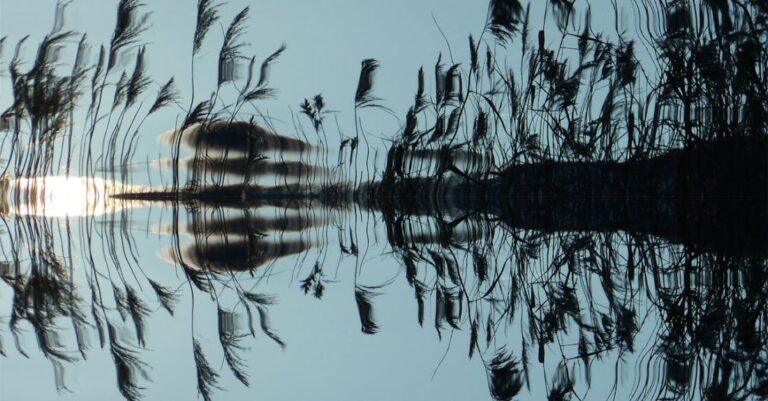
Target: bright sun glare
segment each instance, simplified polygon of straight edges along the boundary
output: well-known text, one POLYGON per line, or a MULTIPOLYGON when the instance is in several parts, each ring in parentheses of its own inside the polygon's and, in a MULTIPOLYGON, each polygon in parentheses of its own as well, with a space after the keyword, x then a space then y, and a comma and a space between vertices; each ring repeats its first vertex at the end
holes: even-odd
POLYGON ((9 181, 8 198, 4 199, 7 206, 3 209, 12 214, 54 217, 101 215, 114 212, 128 206, 125 201, 114 199, 109 196, 119 192, 128 192, 136 189, 127 185, 96 177, 90 178, 71 176, 50 176, 35 178, 21 178, 9 181))

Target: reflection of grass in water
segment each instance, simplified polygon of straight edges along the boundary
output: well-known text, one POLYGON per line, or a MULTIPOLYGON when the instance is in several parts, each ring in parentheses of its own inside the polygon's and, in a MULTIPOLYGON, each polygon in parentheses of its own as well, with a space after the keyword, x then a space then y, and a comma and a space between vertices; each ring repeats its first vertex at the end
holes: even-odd
MULTIPOLYGON (((31 324, 38 340, 36 345, 58 371, 79 359, 70 348, 73 340, 83 360, 92 352, 91 333, 97 333, 101 347, 108 347, 115 364, 119 391, 128 399, 140 399, 143 391, 142 381, 150 379, 150 372, 141 357, 147 343, 146 323, 159 305, 172 315, 177 312, 176 305, 182 294, 184 280, 175 284, 161 284, 135 255, 118 256, 131 241, 125 226, 117 226, 118 237, 103 233, 106 264, 96 264, 92 248, 84 248, 82 257, 86 263, 86 285, 77 285, 71 275, 80 270, 65 264, 53 251, 71 246, 69 237, 61 237, 62 226, 69 227, 69 220, 50 220, 38 217, 10 220, 12 248, 5 250, 5 256, 13 259, 3 271, 2 279, 13 291, 13 305, 10 326, 19 352, 28 355, 18 340, 26 335, 23 329, 25 323, 31 324), (72 330, 67 328, 66 321, 72 322, 72 330), (53 245, 60 240, 64 247, 53 245)), ((248 385, 247 365, 241 354, 245 350, 243 342, 246 337, 256 337, 259 330, 283 348, 285 345, 279 334, 270 324, 269 312, 276 299, 241 285, 239 275, 252 274, 251 268, 306 250, 309 239, 282 239, 283 228, 310 229, 320 223, 308 217, 303 220, 312 223, 298 227, 297 218, 286 211, 275 210, 274 218, 257 217, 249 223, 250 211, 241 211, 240 217, 226 217, 221 208, 193 219, 194 244, 191 252, 182 252, 183 260, 178 261, 188 281, 193 304, 209 299, 217 305, 219 317, 219 339, 225 361, 237 379, 248 385), (227 295, 235 295, 238 302, 233 306, 223 300, 227 295), (274 240, 262 236, 276 233, 274 240), (286 216, 287 222, 280 223, 280 216, 286 216), (241 238, 250 238, 251 242, 243 242, 241 238), (198 299, 195 294, 206 295, 198 299)), ((193 326, 194 359, 197 366, 200 391, 210 391, 216 387, 219 372, 211 369, 205 355, 213 351, 203 347, 193 326)), ((64 388, 65 384, 57 379, 57 386, 64 388)))
MULTIPOLYGON (((651 372, 648 385, 639 387, 646 395, 665 387, 681 396, 717 390, 727 381, 729 391, 744 395, 759 394, 763 385, 757 372, 765 367, 762 322, 767 293, 763 260, 696 253, 648 236, 635 234, 545 233, 499 226, 478 237, 418 234, 419 241, 409 240, 414 225, 423 231, 441 224, 427 223, 410 217, 399 226, 403 242, 392 247, 401 258, 405 277, 414 290, 416 322, 434 325, 438 339, 457 329, 470 331, 469 357, 480 358, 487 367, 492 394, 500 400, 521 392, 538 363, 560 367, 546 376, 551 381, 550 394, 585 394, 592 370, 616 357, 624 359, 647 357, 670 366, 666 373, 651 372), (704 371, 704 381, 694 381, 685 371, 704 371), (659 317, 658 328, 648 327, 654 315, 659 317), (689 360, 691 353, 702 357, 689 360)), ((98 331, 115 359, 122 391, 128 394, 140 390, 144 366, 141 359, 144 325, 157 304, 172 313, 182 291, 173 284, 160 284, 151 274, 128 263, 94 266, 87 286, 72 288, 67 273, 44 282, 38 279, 68 270, 55 255, 39 253, 45 247, 27 247, 17 241, 15 260, 35 258, 38 268, 2 277, 14 288, 14 325, 29 321, 40 327, 42 338, 61 340, 37 343, 55 364, 74 360, 71 340, 84 355, 91 352, 87 332, 98 331), (49 324, 62 318, 74 321, 78 335, 72 339, 60 324, 49 324), (123 280, 133 274, 141 276, 139 285, 123 280), (69 357, 56 363, 60 354, 69 357)), ((239 276, 267 273, 269 266, 243 272, 239 269, 263 251, 258 246, 246 250, 242 238, 252 237, 259 242, 264 217, 247 224, 248 212, 212 210, 193 219, 194 247, 205 261, 197 270, 185 251, 180 262, 193 294, 193 303, 215 301, 218 311, 218 331, 225 362, 238 380, 248 384, 246 360, 241 354, 246 338, 262 331, 280 345, 284 342, 269 324, 269 309, 277 299, 241 285, 239 276), (240 306, 232 308, 223 299, 234 294, 240 306), (227 266, 219 262, 222 254, 227 266)), ((363 332, 373 334, 390 326, 374 312, 392 280, 382 285, 354 285, 354 293, 363 332)), ((221 375, 208 358, 216 351, 200 341, 193 327, 194 355, 203 390, 212 392, 219 382, 205 372, 221 375)), ((309 278, 295 284, 320 299, 325 289, 321 263, 317 262, 309 278)), ((17 223, 36 225, 21 230, 42 233, 42 242, 58 229, 34 217, 17 223)), ((358 243, 345 241, 346 257, 356 258, 358 243)), ((464 225, 494 224, 488 216, 476 216, 477 222, 464 225)), ((279 230, 287 224, 269 224, 279 230)))
POLYGON ((478 351, 488 367, 492 393, 499 399, 510 399, 521 390, 520 385, 507 389, 515 381, 493 379, 505 372, 519 380, 530 375, 537 362, 560 366, 554 376, 546 375, 552 381, 551 394, 586 396, 590 386, 592 365, 616 358, 623 361, 631 355, 668 366, 664 371, 639 372, 635 382, 641 398, 662 394, 673 399, 683 399, 696 394, 727 394, 739 398, 761 397, 766 384, 762 372, 768 362, 759 345, 765 342, 763 301, 768 294, 763 276, 765 260, 695 253, 646 236, 627 234, 540 233, 521 230, 497 231, 495 240, 480 241, 481 250, 461 244, 442 247, 412 243, 397 248, 418 303, 418 322, 423 322, 425 294, 434 293, 435 328, 440 332, 447 317, 446 289, 457 291, 465 302, 458 326, 470 331, 470 357, 478 351), (507 365, 495 360, 509 361, 510 355, 501 345, 515 349, 522 361, 507 365), (466 266, 458 275, 450 273, 449 265, 466 266), (658 326, 646 333, 655 316, 659 317, 658 326), (521 333, 510 336, 507 331, 518 327, 521 333), (700 379, 695 379, 695 371, 702 373, 700 379))

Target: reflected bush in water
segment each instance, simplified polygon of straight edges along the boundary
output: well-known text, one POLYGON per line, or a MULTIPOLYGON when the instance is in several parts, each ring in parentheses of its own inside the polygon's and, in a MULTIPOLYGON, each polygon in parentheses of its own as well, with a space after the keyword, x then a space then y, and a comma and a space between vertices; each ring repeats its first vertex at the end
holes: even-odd
MULTIPOLYGON (((768 288, 764 275, 765 258, 701 254, 658 238, 627 233, 551 233, 511 228, 489 216, 468 217, 464 225, 494 225, 477 236, 428 235, 425 222, 430 216, 402 216, 400 244, 390 243, 402 265, 402 275, 397 277, 412 287, 414 296, 413 324, 431 324, 439 341, 455 330, 469 332, 468 357, 484 360, 493 397, 510 400, 518 393, 539 391, 528 384, 537 366, 561 366, 555 371, 546 370, 551 397, 587 396, 596 365, 640 361, 652 368, 636 371, 637 398, 686 398, 709 394, 711 399, 760 397, 765 392, 765 325, 768 288)), ((280 228, 255 234, 250 230, 269 218, 257 217, 247 224, 251 211, 224 212, 221 208, 201 213, 191 210, 193 248, 207 250, 213 236, 224 254, 242 254, 242 265, 220 263, 219 253, 198 252, 199 262, 191 266, 184 255, 177 263, 184 273, 179 284, 161 283, 134 263, 117 225, 107 258, 120 254, 117 260, 101 262, 86 248, 83 260, 89 261, 87 286, 75 286, 70 275, 77 270, 61 262, 69 259, 41 249, 66 250, 70 246, 58 231, 66 221, 36 217, 19 217, 11 222, 14 249, 4 249, 8 258, 3 279, 14 295, 9 327, 20 353, 30 355, 22 345, 26 327, 32 327, 37 346, 58 370, 93 351, 89 333, 97 333, 101 347, 111 350, 121 391, 129 399, 138 398, 149 373, 141 358, 146 343, 146 320, 159 306, 171 314, 183 292, 177 285, 187 282, 194 302, 212 302, 217 306, 218 338, 225 363, 237 379, 248 385, 247 360, 240 356, 247 338, 262 332, 281 346, 286 345, 269 322, 269 310, 277 299, 239 284, 244 277, 268 274, 271 265, 288 255, 277 252, 270 262, 257 266, 247 264, 265 254, 259 247, 242 248, 241 237, 289 233, 280 228), (28 239, 29 233, 43 232, 43 239, 28 239), (225 300, 234 297, 239 307, 225 300)), ((376 295, 386 293, 394 280, 378 285, 362 285, 363 276, 353 290, 363 334, 374 334, 388 327, 375 313, 376 295)), ((192 332, 200 391, 214 391, 221 373, 207 357, 214 351, 192 332)), ((322 299, 325 280, 320 261, 306 265, 306 279, 300 270, 295 282, 297 290, 322 299)), ((359 258, 357 244, 345 239, 338 244, 348 252, 340 257, 359 258)), ((304 238, 315 230, 308 224, 294 233, 304 238)), ((291 224, 272 224, 290 229, 291 224)))
POLYGON ((604 360, 638 358, 660 370, 635 371, 636 398, 686 399, 697 394, 714 399, 742 399, 764 395, 766 365, 765 342, 765 304, 768 288, 764 279, 765 259, 758 257, 739 257, 697 253, 652 237, 627 234, 545 233, 505 228, 494 232, 503 236, 483 245, 486 239, 474 244, 420 244, 396 245, 402 258, 406 276, 416 295, 419 323, 423 322, 425 294, 434 293, 435 328, 440 332, 446 319, 457 329, 470 330, 470 358, 477 350, 494 358, 487 365, 492 378, 500 377, 500 366, 506 366, 506 381, 490 380, 493 395, 500 399, 511 399, 520 387, 520 377, 527 377, 534 363, 561 366, 551 379, 554 384, 549 396, 562 400, 570 393, 583 397, 591 385, 591 364, 604 360), (467 304, 459 308, 443 294, 457 291, 467 304), (499 344, 519 350, 522 362, 509 363, 510 355, 499 344), (448 319, 446 310, 459 311, 459 315, 448 319), (458 273, 450 274, 450 266, 463 266, 458 273), (509 336, 508 331, 520 327, 520 335, 509 336), (583 382, 573 381, 579 371, 583 382), (518 349, 510 341, 523 344, 518 349), (481 254, 474 246, 482 246, 481 254))

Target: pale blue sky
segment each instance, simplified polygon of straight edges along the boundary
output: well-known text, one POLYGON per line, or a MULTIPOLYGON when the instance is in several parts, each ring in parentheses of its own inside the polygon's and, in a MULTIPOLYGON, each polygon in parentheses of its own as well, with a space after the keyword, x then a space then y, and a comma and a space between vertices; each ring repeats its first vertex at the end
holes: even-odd
MULTIPOLYGON (((211 29, 196 60, 196 92, 198 101, 215 91, 218 50, 226 27, 236 13, 246 6, 250 6, 250 16, 247 25, 245 56, 255 55, 258 63, 285 42, 287 50, 272 68, 271 85, 279 91, 277 98, 259 102, 259 109, 274 118, 276 130, 295 135, 291 112, 297 114, 303 98, 323 93, 329 109, 337 111, 342 134, 349 136, 354 129, 352 106, 362 59, 377 58, 381 63, 374 92, 402 120, 413 101, 418 67, 424 66, 427 73, 427 91, 432 92, 432 69, 440 52, 446 65, 452 52, 455 62, 467 65, 469 58, 467 38, 470 33, 476 38, 481 35, 487 12, 487 0, 374 1, 368 0, 290 1, 268 0, 234 0, 226 2, 221 9, 219 22, 211 29), (440 34, 437 23, 442 28, 445 38, 440 34)), ((152 12, 151 27, 140 37, 146 45, 149 74, 157 82, 146 93, 146 103, 151 102, 159 86, 173 76, 186 105, 189 101, 191 39, 194 29, 196 1, 149 0, 144 10, 152 12)), ((9 59, 18 39, 24 35, 32 35, 25 48, 27 60, 33 58, 37 43, 53 24, 55 0, 1 0, 0 5, 0 34, 8 36, 3 57, 9 59)), ((74 0, 68 8, 66 28, 86 33, 93 47, 91 58, 95 59, 100 44, 108 45, 114 25, 116 1, 74 0)), ((137 161, 169 154, 155 142, 156 135, 174 127, 175 120, 183 117, 183 110, 170 108, 149 118, 143 126, 137 161)), ((362 117, 366 129, 377 137, 392 138, 401 127, 397 119, 379 110, 365 110, 362 117)), ((609 0, 592 1, 592 30, 615 34, 614 13, 609 0)), ((551 18, 544 19, 544 7, 533 2, 531 17, 531 41, 538 30, 546 26, 549 46, 556 46, 561 39, 551 18)), ((633 36, 636 9, 627 4, 618 13, 622 22, 618 28, 628 39, 633 36)), ((506 57, 510 66, 516 68, 521 61, 515 41, 506 57)), ((334 121, 327 121, 326 127, 333 148, 340 140, 334 121)), ((1 95, 9 90, 7 79, 0 80, 0 107, 6 107, 10 99, 1 95)), ((586 2, 577 2, 575 26, 581 26, 586 2)), ((231 85, 226 85, 220 96, 225 100, 234 98, 231 85)), ((129 74, 133 67, 133 57, 130 53, 123 62, 129 74)), ((247 106, 241 110, 244 117, 255 110, 247 106)), ((119 69, 112 73, 115 82, 120 73, 119 69)), ((489 34, 483 37, 493 46, 489 34)))
MULTIPOLYGON (((345 134, 349 135, 354 126, 351 112, 361 61, 367 58, 377 58, 381 63, 375 93, 402 118, 415 93, 417 69, 423 64, 430 70, 440 52, 447 53, 446 43, 433 21, 433 15, 443 29, 459 60, 468 59, 467 36, 472 32, 477 38, 485 20, 487 3, 483 1, 355 1, 345 0, 319 1, 235 0, 226 2, 222 8, 220 21, 210 30, 196 63, 196 88, 198 100, 215 90, 218 50, 224 30, 233 16, 245 6, 250 6, 250 17, 247 24, 246 55, 256 55, 258 63, 284 43, 288 49, 272 69, 271 86, 279 90, 278 98, 264 101, 260 108, 274 117, 278 130, 293 131, 290 110, 297 112, 303 99, 322 92, 330 109, 340 111, 339 122, 345 134)), ((194 1, 155 0, 146 2, 145 10, 152 12, 151 27, 141 37, 147 44, 147 59, 150 74, 160 85, 173 75, 187 103, 190 92, 189 64, 196 9, 194 1)), ((22 35, 32 35, 25 48, 27 57, 32 59, 37 43, 53 24, 55 0, 1 0, 0 5, 0 33, 8 36, 4 58, 10 58, 15 43, 22 35)), ((93 49, 91 56, 95 60, 99 44, 108 45, 114 23, 115 1, 76 0, 68 7, 66 28, 87 33, 93 49)), ((144 141, 140 148, 151 156, 157 156, 156 134, 172 128, 174 118, 182 112, 177 109, 149 119, 142 130, 144 141)), ((395 119, 381 112, 372 112, 365 115, 370 130, 390 138, 400 127, 395 119)), ((150 103, 158 87, 152 87, 147 94, 150 103)), ((133 67, 131 58, 125 61, 129 74, 133 67)), ((0 85, 2 92, 8 89, 6 79, 0 85)), ((0 95, 0 108, 9 102, 0 95)), ((334 123, 328 134, 333 137, 336 132, 334 123)))

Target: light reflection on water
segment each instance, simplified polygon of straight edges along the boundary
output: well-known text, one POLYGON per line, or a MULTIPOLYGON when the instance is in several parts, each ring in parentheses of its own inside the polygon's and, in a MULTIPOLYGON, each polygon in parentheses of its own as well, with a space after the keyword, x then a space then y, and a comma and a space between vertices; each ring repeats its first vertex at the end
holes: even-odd
POLYGON ((33 178, 20 178, 1 181, 3 197, 1 209, 4 213, 23 216, 34 216, 57 217, 97 216, 116 212, 124 208, 141 206, 142 202, 118 200, 110 197, 115 194, 137 192, 143 187, 125 184, 98 177, 56 176, 46 176, 33 178))

